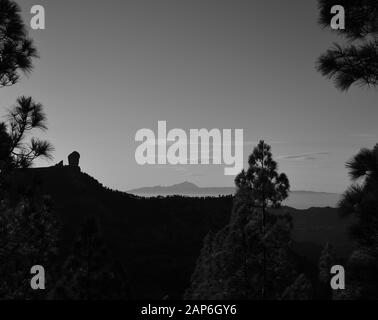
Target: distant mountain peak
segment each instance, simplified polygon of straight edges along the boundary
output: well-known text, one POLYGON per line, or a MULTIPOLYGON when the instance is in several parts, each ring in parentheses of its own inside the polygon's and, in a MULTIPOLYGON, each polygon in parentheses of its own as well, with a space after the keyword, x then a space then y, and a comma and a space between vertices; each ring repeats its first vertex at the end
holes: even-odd
POLYGON ((178 184, 176 184, 170 187, 178 187, 193 188, 198 189, 199 187, 195 184, 188 181, 183 182, 178 184))

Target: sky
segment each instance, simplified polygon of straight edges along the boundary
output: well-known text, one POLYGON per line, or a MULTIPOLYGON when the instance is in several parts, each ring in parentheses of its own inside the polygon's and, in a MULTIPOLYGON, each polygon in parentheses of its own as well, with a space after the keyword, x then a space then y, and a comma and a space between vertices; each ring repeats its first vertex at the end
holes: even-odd
POLYGON ((124 191, 145 186, 168 185, 189 181, 201 186, 233 186, 234 176, 224 176, 224 165, 152 166, 139 166, 135 160, 135 151, 140 143, 135 141, 136 132, 145 127, 156 132, 159 119, 167 122, 168 129, 243 129, 245 166, 256 141, 263 139, 271 145, 280 170, 288 175, 293 190, 341 192, 350 184, 345 163, 363 147, 374 147, 378 137, 376 97, 378 92, 373 89, 353 87, 346 93, 338 91, 331 82, 320 75, 315 68, 316 59, 335 42, 343 43, 344 39, 329 30, 322 29, 317 23, 318 13, 316 1, 246 0, 121 0, 95 1, 19 0, 25 21, 29 27, 31 17, 30 8, 37 3, 46 8, 46 30, 28 30, 40 53, 33 72, 13 87, 2 89, 0 100, 0 115, 13 104, 19 95, 29 95, 44 105, 48 118, 49 130, 39 136, 46 138, 55 145, 54 162, 37 161, 37 166, 49 166, 67 159, 67 155, 75 150, 81 153, 80 167, 108 187, 124 191))

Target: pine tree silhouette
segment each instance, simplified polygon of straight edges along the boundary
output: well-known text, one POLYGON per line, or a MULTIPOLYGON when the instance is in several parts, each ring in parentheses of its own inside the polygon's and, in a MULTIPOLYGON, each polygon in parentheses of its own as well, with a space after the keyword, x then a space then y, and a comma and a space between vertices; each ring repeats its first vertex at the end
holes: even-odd
POLYGON ((353 182, 352 186, 345 192, 339 204, 340 213, 344 216, 353 216, 355 221, 351 228, 350 233, 351 237, 356 243, 357 247, 349 259, 347 264, 348 276, 348 286, 346 291, 339 295, 339 299, 378 299, 378 294, 376 289, 378 285, 378 218, 377 214, 378 200, 377 196, 378 192, 378 144, 372 149, 363 149, 346 164, 351 178, 353 182))
POLYGON ((82 225, 72 252, 65 262, 61 271, 62 277, 52 295, 54 299, 89 300, 120 299, 125 299, 129 298, 129 289, 127 285, 127 280, 125 276, 124 271, 120 264, 116 264, 110 257, 106 248, 97 223, 93 218, 88 218, 82 225))
POLYGON ((26 28, 21 17, 21 9, 14 1, 6 0, 0 0, 0 83, 0 87, 11 86, 18 82, 21 72, 27 73, 31 71, 33 67, 32 60, 38 57, 37 51, 33 44, 32 40, 28 37, 26 28))
POLYGON ((340 5, 344 7, 345 11, 346 26, 345 30, 337 30, 338 33, 343 36, 350 42, 355 42, 344 46, 337 44, 318 59, 317 68, 324 76, 334 80, 336 87, 344 91, 348 90, 353 84, 365 85, 374 87, 378 85, 378 2, 375 0, 319 0, 320 17, 319 22, 324 28, 330 28, 330 23, 333 16, 331 12, 331 8, 336 5, 340 5))
POLYGON ((331 270, 332 266, 336 265, 336 261, 337 259, 334 250, 333 246, 329 243, 327 243, 323 249, 319 259, 318 267, 319 271, 319 280, 320 282, 323 295, 329 299, 332 297, 331 286, 330 287, 331 275, 331 270))
POLYGON ((278 208, 280 203, 287 195, 289 183, 285 175, 277 173, 277 166, 272 157, 269 146, 260 141, 250 158, 250 169, 237 176, 236 183, 238 190, 235 196, 233 209, 229 225, 214 235, 210 233, 205 240, 203 248, 191 280, 191 285, 184 295, 185 299, 281 299, 284 291, 296 278, 295 266, 291 258, 291 235, 292 221, 290 215, 274 212, 270 208, 278 208))
POLYGON ((18 201, 15 206, 0 204, 0 242, 2 245, 0 248, 0 272, 1 276, 0 287, 0 299, 41 299, 45 298, 45 292, 36 292, 31 290, 30 283, 30 270, 33 265, 42 265, 45 269, 47 281, 51 280, 57 260, 58 247, 59 227, 58 221, 51 209, 51 205, 48 198, 34 197, 27 197, 23 196, 21 201, 18 201))
POLYGON ((300 274, 292 285, 287 288, 284 292, 282 296, 283 300, 311 300, 313 297, 312 293, 313 291, 311 282, 308 280, 304 274, 300 274))

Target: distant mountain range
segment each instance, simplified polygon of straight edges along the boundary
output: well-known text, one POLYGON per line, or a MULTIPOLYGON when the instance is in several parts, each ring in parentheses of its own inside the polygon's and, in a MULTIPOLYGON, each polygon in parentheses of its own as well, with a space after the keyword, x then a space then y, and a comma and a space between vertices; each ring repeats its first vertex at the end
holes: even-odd
MULTIPOLYGON (((162 186, 146 187, 127 191, 132 194, 145 197, 166 196, 179 195, 193 197, 206 197, 210 196, 215 197, 228 195, 232 195, 236 192, 234 187, 201 187, 189 182, 185 182, 169 186, 162 186)), ((284 205, 298 209, 307 209, 313 207, 336 207, 341 195, 334 193, 315 192, 307 191, 294 191, 290 193, 289 198, 283 203, 284 205)))

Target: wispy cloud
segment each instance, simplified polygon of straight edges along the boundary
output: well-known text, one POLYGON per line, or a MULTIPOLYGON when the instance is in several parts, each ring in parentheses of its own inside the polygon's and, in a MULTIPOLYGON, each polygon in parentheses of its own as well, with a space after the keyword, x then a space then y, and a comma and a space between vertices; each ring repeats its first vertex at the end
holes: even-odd
POLYGON ((317 152, 300 154, 288 155, 282 155, 278 157, 278 159, 283 160, 303 161, 307 161, 316 160, 322 157, 322 156, 326 156, 330 154, 331 153, 327 151, 325 152, 317 152))

